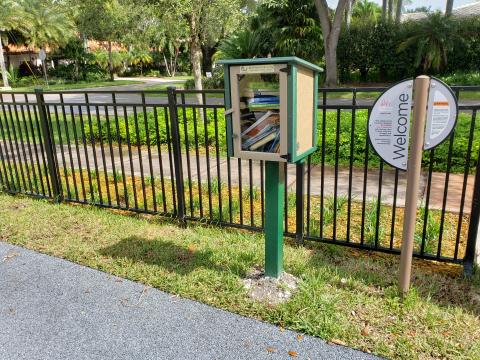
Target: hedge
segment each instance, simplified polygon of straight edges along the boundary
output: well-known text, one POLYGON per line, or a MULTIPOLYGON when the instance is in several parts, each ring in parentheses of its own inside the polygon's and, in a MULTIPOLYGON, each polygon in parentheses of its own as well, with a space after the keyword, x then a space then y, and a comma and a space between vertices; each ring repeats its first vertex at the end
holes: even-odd
MULTIPOLYGON (((146 119, 142 113, 137 114, 138 138, 134 115, 129 115, 126 122, 124 118, 119 118, 118 130, 111 118, 109 122, 111 137, 115 143, 119 137, 122 144, 126 144, 127 139, 134 145, 157 145, 156 127, 154 112, 147 112, 146 119), (145 123, 148 127, 148 139, 145 123)), ((179 108, 179 121, 182 144, 185 150, 185 126, 190 150, 194 149, 196 132, 199 147, 215 147, 215 128, 214 113, 210 108, 206 112, 206 124, 200 119, 197 111, 196 121, 197 125, 195 130, 192 109, 185 109, 186 124, 184 120, 183 110, 179 108)), ((452 151, 450 172, 463 173, 465 169, 471 122, 471 116, 462 112, 459 117, 455 131, 452 151)), ((365 162, 366 146, 367 112, 362 110, 356 112, 352 155, 354 167, 363 167, 365 162)), ((350 151, 352 124, 352 112, 342 111, 339 118, 338 161, 339 166, 350 166, 350 151)), ((336 146, 337 112, 327 110, 325 128, 325 165, 335 166, 336 146)), ((107 121, 106 117, 101 117, 98 122, 96 118, 92 118, 92 128, 87 122, 84 126, 85 136, 90 140, 92 135, 95 142, 101 138, 105 143, 108 139, 108 132, 107 121), (99 132, 98 123, 100 121, 101 133, 99 132)), ((443 172, 447 171, 449 140, 436 148, 432 170, 443 172)), ((219 149, 222 155, 226 155, 226 126, 222 110, 217 113, 217 125, 219 149)), ((474 139, 468 166, 470 173, 474 171, 478 158, 480 129, 476 127, 474 133, 474 139)), ((158 136, 160 145, 166 145, 168 141, 165 118, 163 110, 157 112, 158 136)), ((369 167, 374 168, 379 166, 380 159, 369 145, 368 158, 369 167)), ((318 148, 322 147, 322 111, 318 111, 318 148)), ((312 157, 312 163, 318 165, 321 161, 321 151, 316 151, 312 157)), ((423 168, 428 168, 430 159, 430 152, 424 152, 423 168)))

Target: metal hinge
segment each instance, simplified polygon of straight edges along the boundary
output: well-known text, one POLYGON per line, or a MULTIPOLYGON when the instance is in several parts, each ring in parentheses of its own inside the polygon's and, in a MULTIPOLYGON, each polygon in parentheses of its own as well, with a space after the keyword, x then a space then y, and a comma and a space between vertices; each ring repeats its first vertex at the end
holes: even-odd
POLYGON ((288 73, 286 74, 289 75, 291 74, 291 65, 286 65, 288 66, 279 70, 282 72, 288 73))

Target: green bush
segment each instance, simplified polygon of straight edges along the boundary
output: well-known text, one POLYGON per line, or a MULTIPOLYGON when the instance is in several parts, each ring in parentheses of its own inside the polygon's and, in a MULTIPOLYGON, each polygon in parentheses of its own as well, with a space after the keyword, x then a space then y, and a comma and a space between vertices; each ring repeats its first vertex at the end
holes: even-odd
MULTIPOLYGON (((212 70, 212 77, 208 78, 206 77, 202 77, 202 81, 204 89, 223 89, 224 87, 224 75, 223 68, 222 66, 218 66, 212 70)), ((185 82, 185 89, 190 90, 195 88, 195 84, 193 79, 190 79, 185 82)))
MULTIPOLYGON (((170 135, 167 131, 167 124, 163 110, 161 109, 157 110, 157 121, 155 121, 155 113, 151 111, 147 112, 145 116, 143 112, 138 112, 136 118, 133 113, 126 118, 119 117, 118 124, 118 132, 116 124, 112 117, 108 122, 105 116, 98 118, 92 117, 91 126, 89 122, 85 120, 84 127, 84 131, 87 141, 92 139, 98 142, 101 138, 105 143, 109 137, 117 143, 119 138, 123 145, 128 141, 133 145, 147 145, 168 144, 168 140, 170 135), (158 142, 156 127, 158 123, 158 142)), ((191 149, 195 143, 195 133, 197 134, 199 146, 215 146, 215 124, 213 111, 205 111, 206 123, 201 119, 197 109, 196 116, 196 129, 193 119, 193 109, 186 109, 184 114, 183 110, 179 110, 179 119, 180 135, 184 145, 187 138, 191 149)), ((217 116, 218 122, 218 133, 219 143, 223 151, 225 151, 226 137, 226 128, 223 113, 218 112, 217 116)))
POLYGON ((439 78, 447 83, 447 84, 452 85, 479 85, 480 83, 480 71, 475 71, 477 72, 456 72, 452 74, 443 76, 439 78))
MULTIPOLYGON (((465 161, 467 156, 468 144, 471 122, 471 117, 467 114, 460 113, 455 130, 454 142, 452 148, 451 165, 450 172, 462 173, 466 166, 465 161)), ((357 111, 355 118, 355 122, 352 157, 354 166, 363 167, 365 162, 367 138, 367 126, 368 116, 366 111, 357 111)), ((340 127, 338 143, 338 164, 341 166, 349 166, 350 162, 351 135, 352 127, 352 114, 347 112, 341 112, 339 123, 340 127)), ((328 111, 326 116, 325 133, 325 164, 331 165, 335 165, 337 137, 336 139, 337 117, 337 112, 328 111)), ((449 146, 449 140, 435 148, 434 160, 432 167, 434 171, 446 171, 447 169, 449 146)), ((476 164, 480 145, 476 140, 472 145, 470 160, 469 169, 474 169, 476 164)), ((368 155, 368 161, 369 167, 378 167, 380 163, 380 159, 371 146, 369 146, 368 155)), ((319 120, 318 131, 318 147, 321 148, 322 144, 322 112, 319 111, 318 116, 319 120)), ((430 152, 424 152, 423 159, 423 167, 428 168, 430 161, 430 152)), ((313 154, 312 162, 317 164, 321 162, 321 152, 318 151, 313 154)), ((480 129, 477 128, 474 135, 477 140, 480 135, 480 129)))

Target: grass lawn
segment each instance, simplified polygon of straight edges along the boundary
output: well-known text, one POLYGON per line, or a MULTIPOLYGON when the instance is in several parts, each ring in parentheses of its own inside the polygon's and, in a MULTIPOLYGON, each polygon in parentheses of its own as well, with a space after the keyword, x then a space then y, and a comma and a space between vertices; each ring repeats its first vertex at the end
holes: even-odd
POLYGON ((113 82, 108 80, 103 81, 98 81, 92 82, 84 81, 80 81, 73 83, 53 83, 48 86, 44 85, 35 85, 24 87, 12 87, 11 91, 18 92, 27 92, 34 91, 36 86, 41 86, 44 91, 56 91, 89 88, 105 87, 116 86, 129 85, 138 84, 142 84, 144 81, 126 80, 117 80, 113 82))
POLYGON ((312 243, 299 248, 286 239, 285 254, 286 270, 302 279, 299 292, 287 303, 274 307, 254 302, 248 298, 241 284, 241 280, 252 266, 263 264, 263 240, 261 234, 190 224, 185 230, 157 217, 137 216, 90 207, 52 204, 46 201, 0 194, 0 240, 63 258, 119 276, 131 279, 162 290, 244 315, 256 318, 387 357, 414 359, 449 358, 480 359, 480 280, 477 275, 473 282, 463 279, 461 267, 416 260, 414 264, 413 290, 404 301, 400 300, 396 287, 398 257, 312 243))
MULTIPOLYGON (((150 86, 149 86, 144 90, 153 91, 166 91, 168 87, 172 87, 172 86, 178 89, 184 89, 184 82, 171 82, 167 83, 158 83, 154 85, 150 86)), ((148 94, 148 96, 167 96, 164 94, 148 94)))

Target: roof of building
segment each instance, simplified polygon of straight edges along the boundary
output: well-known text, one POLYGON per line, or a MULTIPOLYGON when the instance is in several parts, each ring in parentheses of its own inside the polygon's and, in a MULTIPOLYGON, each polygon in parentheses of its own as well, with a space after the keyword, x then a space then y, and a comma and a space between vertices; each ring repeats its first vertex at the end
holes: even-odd
MULTIPOLYGON (((461 18, 473 16, 480 16, 480 1, 476 2, 457 7, 452 10, 452 16, 454 17, 461 18)), ((414 12, 412 13, 406 13, 402 14, 402 22, 409 21, 416 21, 424 19, 429 15, 425 12, 414 12)))

